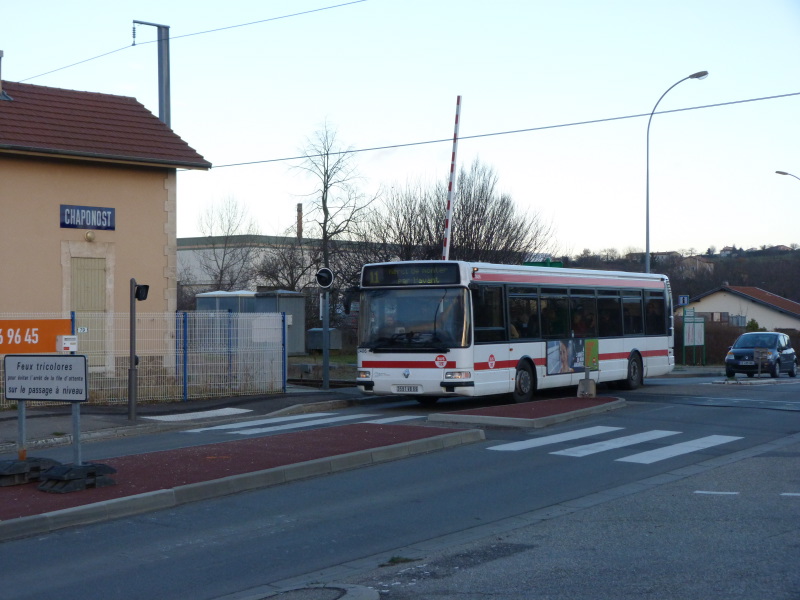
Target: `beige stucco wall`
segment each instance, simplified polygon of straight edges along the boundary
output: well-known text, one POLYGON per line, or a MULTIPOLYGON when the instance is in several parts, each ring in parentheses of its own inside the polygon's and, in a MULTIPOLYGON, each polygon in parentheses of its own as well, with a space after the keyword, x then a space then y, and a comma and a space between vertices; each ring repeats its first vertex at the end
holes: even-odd
POLYGON ((0 204, 3 208, 0 224, 0 279, 3 283, 0 313, 48 313, 70 311, 70 257, 106 258, 106 311, 128 313, 130 278, 150 286, 149 299, 138 304, 137 310, 144 312, 168 312, 176 309, 176 170, 68 160, 26 159, 0 154, 0 204), (85 240, 86 229, 60 228, 60 204, 115 208, 116 231, 93 230, 95 240, 91 242, 85 240))

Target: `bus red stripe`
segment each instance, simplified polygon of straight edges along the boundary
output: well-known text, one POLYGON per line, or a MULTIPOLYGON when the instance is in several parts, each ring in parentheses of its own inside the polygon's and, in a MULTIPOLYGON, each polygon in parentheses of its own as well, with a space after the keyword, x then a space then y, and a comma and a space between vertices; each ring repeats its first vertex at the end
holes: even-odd
MULTIPOLYGON (((432 361, 362 361, 362 368, 393 368, 400 369, 404 368, 425 369, 450 369, 457 368, 457 361, 448 361, 444 367, 439 367, 432 361)), ((459 368, 471 368, 475 370, 506 369, 515 368, 519 361, 515 359, 514 360, 498 361, 494 362, 494 367, 489 367, 489 362, 476 362, 473 367, 467 367, 463 366, 459 368)), ((617 360, 622 360, 627 359, 630 355, 630 351, 626 352, 606 353, 599 356, 600 361, 617 360)), ((668 349, 658 349, 656 350, 639 350, 640 354, 645 358, 653 357, 668 356, 668 349)), ((533 360, 536 366, 542 367, 546 366, 546 358, 538 358, 533 360)))
POLYGON ((664 289, 664 281, 645 279, 630 280, 597 276, 578 277, 574 276, 533 275, 502 273, 503 274, 484 273, 479 271, 473 274, 473 279, 477 281, 529 283, 546 284, 593 286, 607 287, 664 289))

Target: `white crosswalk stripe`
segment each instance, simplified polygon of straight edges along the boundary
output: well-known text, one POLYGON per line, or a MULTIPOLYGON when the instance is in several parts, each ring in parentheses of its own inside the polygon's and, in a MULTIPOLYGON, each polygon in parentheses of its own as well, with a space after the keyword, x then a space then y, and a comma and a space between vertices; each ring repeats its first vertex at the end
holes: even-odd
MULTIPOLYGON (((379 415, 365 413, 340 416, 331 416, 337 413, 319 412, 305 414, 254 420, 186 430, 185 433, 196 433, 214 431, 236 435, 252 435, 290 430, 371 418, 379 415)), ((362 422, 372 424, 387 424, 413 420, 425 419, 425 415, 402 415, 398 416, 368 420, 362 422)))
POLYGON ((551 454, 577 457, 581 457, 609 450, 620 448, 670 436, 679 434, 682 432, 672 431, 653 430, 646 432, 622 437, 600 442, 575 447, 564 450, 552 452, 551 454))
POLYGON ((419 420, 427 418, 426 416, 422 415, 408 415, 406 416, 401 416, 365 421, 365 423, 372 424, 387 424, 411 420, 419 420))
POLYGON ((318 412, 320 413, 311 413, 281 417, 273 417, 265 419, 254 420, 200 428, 188 430, 184 431, 187 433, 196 433, 214 430, 229 430, 247 428, 251 428, 255 426, 303 420, 334 414, 335 413, 318 412))
POLYGON ((320 425, 325 425, 333 423, 339 423, 344 421, 362 419, 377 416, 370 414, 356 414, 336 417, 322 418, 273 426, 269 427, 239 430, 231 432, 237 435, 251 435, 296 429, 320 425))
MULTIPOLYGON (((642 464, 649 464, 742 439, 736 436, 712 435, 698 439, 682 442, 616 459, 615 461, 642 464)), ((601 452, 623 448, 668 437, 683 434, 679 431, 651 430, 643 432, 577 446, 551 452, 548 454, 572 457, 585 457, 601 452)), ((610 427, 599 426, 487 447, 488 450, 505 451, 519 451, 586 438, 624 429, 620 427, 610 427)))
POLYGON ((490 447, 489 450, 506 451, 516 451, 574 440, 623 429, 619 427, 596 426, 588 428, 560 434, 556 434, 517 442, 513 442, 490 447))
POLYGON ((698 451, 737 440, 742 439, 742 437, 717 435, 713 435, 702 438, 657 449, 618 459, 616 461, 644 464, 651 464, 658 461, 689 453, 698 451))

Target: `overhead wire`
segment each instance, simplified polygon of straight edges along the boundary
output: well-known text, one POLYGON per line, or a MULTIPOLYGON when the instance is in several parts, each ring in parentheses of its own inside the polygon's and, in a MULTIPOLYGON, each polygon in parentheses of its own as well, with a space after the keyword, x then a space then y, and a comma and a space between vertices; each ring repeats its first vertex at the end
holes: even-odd
MULTIPOLYGON (((338 8, 359 3, 367 2, 369 0, 351 0, 351 1, 338 4, 280 16, 239 24, 221 27, 213 29, 170 37, 170 41, 188 37, 213 33, 236 28, 242 27, 295 17, 338 8)), ((55 69, 20 80, 18 81, 21 83, 89 62, 136 46, 155 43, 159 40, 152 40, 144 42, 136 43, 134 30, 133 43, 120 48, 55 69)))
MULTIPOLYGON (((330 152, 322 154, 304 154, 304 155, 217 165, 213 169, 299 160, 327 155, 331 156, 402 148, 447 142, 452 142, 452 137, 439 139, 395 144, 330 152)), ((463 136, 459 136, 459 140, 464 140, 506 135, 593 124, 644 117, 649 117, 651 112, 637 114, 542 126, 463 136)), ((664 114, 719 107, 745 103, 790 97, 800 95, 800 92, 789 93, 741 100, 730 101, 705 105, 658 111, 652 114, 664 114)))
MULTIPOLYGON (((651 112, 638 114, 534 127, 464 136, 460 136, 459 140, 465 140, 546 130, 616 121, 650 116, 651 112)), ((369 0, 353 0, 338 4, 265 19, 171 37, 172 40, 207 34, 310 14, 365 2, 369 0)), ((336 155, 386 150, 448 142, 452 142, 452 137, 432 140, 393 144, 388 145, 346 150, 326 153, 330 155, 336 155)), ((800 92, 791 93, 682 108, 659 111, 652 114, 664 114, 717 107, 782 98, 800 95, 800 92)), ((322 154, 303 154, 305 155, 233 163, 218 165, 212 168, 218 169, 222 168, 298 160, 322 156, 322 154)), ((134 27, 133 43, 129 45, 43 73, 19 81, 24 82, 95 60, 136 46, 134 27)), ((159 40, 149 40, 138 45, 155 43, 159 40)))

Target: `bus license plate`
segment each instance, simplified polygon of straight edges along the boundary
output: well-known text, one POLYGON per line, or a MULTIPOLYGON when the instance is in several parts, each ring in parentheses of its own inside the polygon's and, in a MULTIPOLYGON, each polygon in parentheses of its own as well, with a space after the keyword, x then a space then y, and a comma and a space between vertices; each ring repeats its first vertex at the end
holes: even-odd
POLYGON ((420 385, 396 385, 396 393, 420 393, 420 385))

